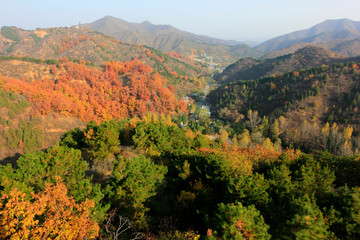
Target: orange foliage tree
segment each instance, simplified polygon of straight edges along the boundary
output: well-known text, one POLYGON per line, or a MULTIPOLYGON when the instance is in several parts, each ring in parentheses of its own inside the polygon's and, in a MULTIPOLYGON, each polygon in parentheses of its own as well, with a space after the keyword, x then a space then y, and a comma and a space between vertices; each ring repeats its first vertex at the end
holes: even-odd
POLYGON ((25 80, 5 78, 5 89, 24 95, 33 103, 34 109, 34 113, 38 115, 46 115, 53 111, 69 116, 75 116, 86 122, 93 120, 99 122, 105 120, 125 118, 131 116, 141 116, 145 113, 155 111, 162 114, 176 114, 182 112, 186 112, 186 105, 176 99, 174 94, 167 86, 167 81, 157 73, 154 73, 150 66, 144 64, 138 60, 123 63, 121 62, 107 62, 102 70, 73 62, 68 62, 64 60, 60 65, 55 80, 43 79, 31 82, 25 80))
POLYGON ((5 194, 1 197, 0 208, 0 237, 3 239, 68 239, 92 239, 98 236, 99 227, 98 224, 89 218, 89 210, 95 206, 93 201, 87 200, 81 203, 77 204, 73 198, 68 196, 66 187, 63 183, 59 182, 55 185, 51 184, 47 184, 44 192, 36 194, 32 194, 31 199, 25 194, 20 192, 16 189, 12 190, 9 195, 5 194))

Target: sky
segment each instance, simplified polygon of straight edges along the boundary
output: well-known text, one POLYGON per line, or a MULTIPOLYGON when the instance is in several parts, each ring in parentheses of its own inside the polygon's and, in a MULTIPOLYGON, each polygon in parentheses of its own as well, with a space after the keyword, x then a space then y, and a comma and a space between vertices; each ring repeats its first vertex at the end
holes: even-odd
POLYGON ((228 40, 249 41, 263 41, 281 35, 311 27, 328 19, 337 19, 346 18, 356 21, 360 21, 360 0, 245 0, 133 0, 60 0, 56 1, 50 0, 0 0, 0 26, 14 26, 28 30, 39 28, 58 27, 68 27, 82 23, 89 23, 108 15, 132 22, 138 23, 147 20, 154 24, 168 24, 182 30, 194 33, 228 40))

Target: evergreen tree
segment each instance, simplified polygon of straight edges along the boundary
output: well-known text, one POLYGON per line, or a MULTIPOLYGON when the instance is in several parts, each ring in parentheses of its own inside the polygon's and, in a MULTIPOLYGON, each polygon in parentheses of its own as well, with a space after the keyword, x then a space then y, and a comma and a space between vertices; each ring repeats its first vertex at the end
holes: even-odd
POLYGON ((218 207, 218 213, 216 216, 215 221, 217 225, 216 227, 216 231, 214 231, 214 236, 209 239, 217 239, 218 236, 219 239, 230 240, 234 239, 238 240, 245 239, 270 239, 271 237, 268 233, 269 226, 265 222, 259 211, 252 205, 245 207, 239 202, 233 204, 225 204, 221 203, 218 207))

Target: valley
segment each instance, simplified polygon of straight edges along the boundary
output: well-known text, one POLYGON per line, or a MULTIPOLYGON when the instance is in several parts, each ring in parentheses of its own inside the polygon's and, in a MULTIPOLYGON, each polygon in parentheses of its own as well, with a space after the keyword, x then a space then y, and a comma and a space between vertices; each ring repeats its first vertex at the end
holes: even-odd
POLYGON ((109 15, 91 23, 64 27, 39 28, 32 30, 3 26, 0 33, 0 239, 173 239, 177 240, 266 239, 355 239, 359 238, 360 178, 360 55, 359 51, 360 23, 346 19, 328 20, 309 28, 277 37, 252 47, 237 41, 224 40, 186 32, 169 25, 157 25, 149 22, 133 23, 109 15))

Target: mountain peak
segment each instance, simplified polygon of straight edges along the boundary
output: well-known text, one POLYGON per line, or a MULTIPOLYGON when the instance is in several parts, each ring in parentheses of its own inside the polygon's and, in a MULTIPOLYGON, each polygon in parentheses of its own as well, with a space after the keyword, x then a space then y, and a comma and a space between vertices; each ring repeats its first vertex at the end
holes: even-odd
POLYGON ((319 33, 329 31, 339 31, 343 30, 360 31, 360 22, 349 20, 351 19, 344 18, 342 19, 330 19, 316 25, 309 29, 312 30, 312 29, 317 31, 317 33, 319 33))
POLYGON ((111 16, 112 15, 108 15, 104 17, 97 20, 98 21, 106 22, 108 21, 112 21, 110 22, 114 21, 118 21, 117 22, 121 21, 122 22, 126 22, 125 20, 111 16))
POLYGON ((101 19, 111 19, 116 18, 110 15, 106 15, 106 16, 101 19))
POLYGON ((146 20, 140 23, 142 25, 153 25, 150 21, 146 20))
POLYGON ((342 18, 340 19, 328 19, 319 24, 327 23, 342 22, 347 22, 351 23, 349 22, 354 22, 353 20, 346 18, 342 18))

